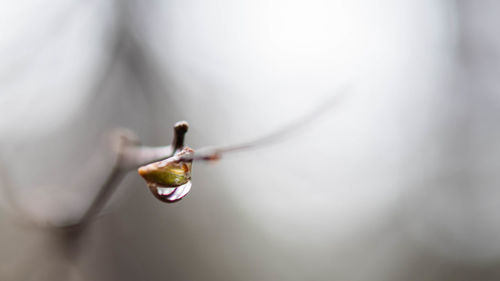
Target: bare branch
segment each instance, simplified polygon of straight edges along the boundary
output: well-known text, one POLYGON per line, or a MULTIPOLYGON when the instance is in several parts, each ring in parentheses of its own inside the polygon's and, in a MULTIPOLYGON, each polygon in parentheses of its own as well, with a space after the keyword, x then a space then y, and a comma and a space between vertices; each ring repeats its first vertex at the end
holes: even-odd
POLYGON ((185 155, 178 160, 180 161, 206 161, 217 160, 221 158, 223 154, 257 148, 275 143, 283 139, 288 136, 293 132, 295 132, 310 124, 338 104, 343 98, 346 91, 346 87, 344 87, 340 95, 336 95, 325 101, 314 109, 308 112, 304 115, 296 119, 282 127, 268 134, 243 143, 216 147, 204 147, 196 150, 194 154, 185 155))
POLYGON ((118 156, 110 173, 100 188, 99 191, 86 211, 79 220, 68 225, 69 226, 83 228, 89 223, 91 219, 98 215, 115 190, 127 172, 140 166, 166 158, 173 156, 175 152, 184 146, 184 136, 188 129, 188 123, 184 121, 175 123, 174 130, 173 144, 168 146, 156 147, 143 147, 138 144, 137 139, 130 130, 122 130, 116 133, 117 140, 116 149, 118 156))
MULTIPOLYGON (((81 217, 77 220, 64 225, 58 225, 53 227, 72 228, 80 229, 79 233, 84 230, 90 221, 99 214, 127 172, 136 169, 141 166, 167 159, 172 162, 210 161, 219 159, 222 155, 226 153, 256 148, 277 142, 292 133, 311 123, 336 105, 341 99, 343 96, 335 96, 304 115, 279 129, 269 134, 244 143, 226 146, 201 148, 193 153, 179 153, 184 147, 184 138, 188 128, 188 123, 184 121, 177 122, 174 127, 174 135, 171 145, 155 147, 143 146, 138 142, 137 138, 130 130, 124 129, 117 129, 113 135, 114 150, 117 156, 111 170, 99 189, 93 200, 81 217)), ((20 209, 16 202, 11 202, 16 209, 20 209)), ((14 201, 12 196, 10 196, 10 201, 14 201)))

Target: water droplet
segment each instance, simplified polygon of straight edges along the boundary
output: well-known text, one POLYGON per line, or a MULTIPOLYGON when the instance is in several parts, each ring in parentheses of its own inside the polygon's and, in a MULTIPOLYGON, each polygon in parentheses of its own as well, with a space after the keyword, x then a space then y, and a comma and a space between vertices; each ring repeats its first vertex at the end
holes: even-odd
POLYGON ((181 152, 177 153, 172 157, 140 167, 138 170, 139 174, 144 178, 150 190, 156 198, 164 202, 170 203, 178 201, 184 197, 191 190, 191 177, 192 161, 182 161, 181 157, 187 154, 192 154, 193 150, 186 146, 181 152))
POLYGON ((192 185, 190 180, 185 184, 181 185, 177 187, 163 187, 159 186, 154 183, 148 183, 150 190, 156 198, 164 202, 169 203, 173 203, 178 201, 188 194, 192 185))

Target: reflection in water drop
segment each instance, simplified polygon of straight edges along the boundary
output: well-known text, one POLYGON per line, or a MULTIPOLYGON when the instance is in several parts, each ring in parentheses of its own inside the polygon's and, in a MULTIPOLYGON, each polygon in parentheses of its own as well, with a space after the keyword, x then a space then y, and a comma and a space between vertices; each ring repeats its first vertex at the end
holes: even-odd
POLYGON ((167 196, 173 193, 176 189, 175 187, 157 187, 158 194, 162 196, 167 196))
POLYGON ((190 180, 186 184, 175 187, 164 187, 158 186, 154 183, 148 183, 150 190, 156 198, 164 202, 169 203, 173 203, 178 201, 188 194, 192 185, 190 180))
POLYGON ((191 181, 188 181, 187 183, 176 188, 174 192, 171 195, 167 196, 167 200, 170 202, 174 202, 179 200, 183 198, 190 191, 191 187, 191 181))

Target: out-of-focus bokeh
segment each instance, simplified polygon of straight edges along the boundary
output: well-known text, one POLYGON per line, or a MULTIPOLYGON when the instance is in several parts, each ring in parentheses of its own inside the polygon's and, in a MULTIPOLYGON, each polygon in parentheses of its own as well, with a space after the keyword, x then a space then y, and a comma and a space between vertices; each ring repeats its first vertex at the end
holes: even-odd
POLYGON ((440 280, 500 280, 500 145, 500 95, 500 38, 498 34, 500 3, 489 0, 470 1, 266 0, 191 0, 141 1, 20 0, 3 3, 0 14, 0 207, 0 280, 440 280), (177 204, 165 204, 155 199, 137 174, 130 172, 105 208, 69 256, 61 248, 61 233, 29 226, 17 219, 20 209, 36 219, 52 224, 81 214, 110 169, 114 159, 106 146, 107 134, 115 127, 129 127, 147 145, 170 144, 174 122, 186 119, 191 125, 185 141, 192 147, 233 144, 271 133, 308 112, 337 94, 340 98, 339 105, 275 144, 227 155, 217 163, 194 163, 192 192, 177 204), (20 205, 13 209, 12 198, 20 205))

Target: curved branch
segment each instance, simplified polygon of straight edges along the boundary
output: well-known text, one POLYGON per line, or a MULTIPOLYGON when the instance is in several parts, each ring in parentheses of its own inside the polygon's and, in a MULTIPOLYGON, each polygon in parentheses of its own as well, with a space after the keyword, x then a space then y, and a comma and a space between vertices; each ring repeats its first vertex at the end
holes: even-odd
MULTIPOLYGON (((116 155, 116 159, 110 172, 102 184, 86 210, 79 219, 64 225, 56 225, 51 227, 62 228, 74 228, 78 229, 77 233, 81 233, 86 227, 101 211, 114 192, 126 173, 139 167, 148 164, 169 158, 173 156, 184 147, 184 138, 188 128, 188 123, 184 121, 175 123, 173 140, 171 145, 155 147, 143 146, 139 143, 136 136, 130 131, 126 129, 117 130, 114 135, 113 144, 116 155)), ((193 153, 186 154, 176 157, 174 161, 178 162, 201 161, 210 161, 219 159, 222 155, 226 153, 256 148, 273 143, 298 130, 321 116, 337 104, 342 96, 335 96, 301 117, 296 119, 279 129, 269 134, 244 143, 232 145, 216 147, 207 147, 201 148, 193 153)), ((16 209, 20 209, 11 195, 9 200, 16 209)), ((13 191, 9 189, 9 194, 13 191)))
POLYGON ((346 91, 346 87, 343 87, 341 95, 334 96, 320 104, 315 109, 308 112, 304 115, 293 120, 289 123, 278 129, 266 135, 261 136, 249 141, 231 145, 223 146, 205 147, 198 149, 192 154, 186 155, 180 158, 179 161, 206 161, 217 160, 221 158, 223 154, 251 149, 272 144, 279 141, 287 136, 291 133, 301 129, 324 114, 341 102, 346 91))
POLYGON ((184 121, 180 121, 175 124, 174 129, 174 133, 172 145, 157 147, 146 147, 139 144, 135 135, 130 130, 120 130, 115 133, 115 138, 118 138, 115 148, 117 154, 117 158, 110 173, 99 189, 98 192, 87 209, 79 220, 61 227, 76 227, 83 229, 92 219, 98 215, 117 187, 127 172, 140 166, 170 157, 177 151, 184 146, 184 136, 188 129, 188 123, 184 121))

